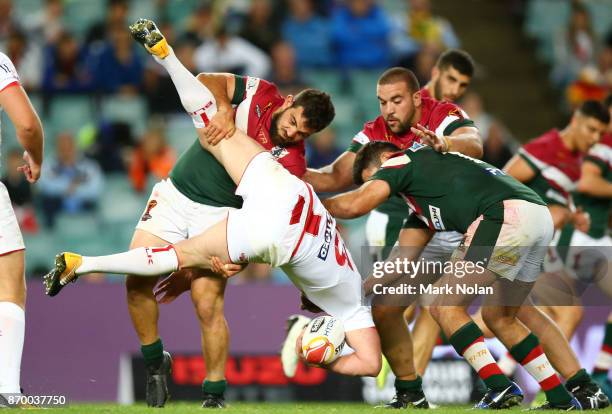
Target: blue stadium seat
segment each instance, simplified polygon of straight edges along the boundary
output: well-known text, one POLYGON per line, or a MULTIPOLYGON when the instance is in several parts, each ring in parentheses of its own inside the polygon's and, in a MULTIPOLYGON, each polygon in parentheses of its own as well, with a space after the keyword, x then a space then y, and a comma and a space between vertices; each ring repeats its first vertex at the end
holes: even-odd
POLYGON ((166 136, 169 144, 177 153, 178 156, 187 149, 193 143, 197 136, 193 123, 187 114, 178 114, 170 116, 166 124, 166 136))
POLYGON ((45 129, 47 136, 51 136, 57 133, 65 130, 74 132, 78 131, 81 127, 94 121, 93 104, 91 99, 86 96, 58 96, 53 97, 50 107, 49 114, 46 120, 45 129))

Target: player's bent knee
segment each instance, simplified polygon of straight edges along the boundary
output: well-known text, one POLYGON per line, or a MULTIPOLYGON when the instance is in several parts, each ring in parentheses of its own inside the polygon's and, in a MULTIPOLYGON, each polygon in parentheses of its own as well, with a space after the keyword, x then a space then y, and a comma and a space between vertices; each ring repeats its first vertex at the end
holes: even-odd
POLYGON ((158 278, 134 276, 128 275, 125 281, 128 299, 135 298, 144 295, 148 296, 153 294, 153 290, 156 284, 157 284, 158 278))

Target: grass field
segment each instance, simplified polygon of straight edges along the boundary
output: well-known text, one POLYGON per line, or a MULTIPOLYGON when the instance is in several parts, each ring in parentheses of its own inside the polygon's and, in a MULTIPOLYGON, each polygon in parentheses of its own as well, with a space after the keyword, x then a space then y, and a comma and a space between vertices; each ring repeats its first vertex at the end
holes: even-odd
MULTIPOLYGON (((304 414, 335 414, 380 413, 381 411, 369 405, 356 403, 233 403, 223 412, 232 413, 281 413, 304 414)), ((126 413, 130 414, 159 412, 161 414, 188 413, 202 413, 207 411, 202 409, 197 403, 177 403, 168 404, 162 411, 156 411, 143 405, 121 406, 114 404, 75 404, 65 408, 59 408, 53 409, 52 413, 126 413)), ((452 407, 441 407, 434 410, 435 414, 447 414, 464 413, 469 410, 472 406, 456 406, 452 407)), ((598 412, 602 413, 612 413, 612 407, 598 412)), ((509 411, 520 412, 520 408, 509 411)), ((549 411, 558 413, 560 411, 549 411)))

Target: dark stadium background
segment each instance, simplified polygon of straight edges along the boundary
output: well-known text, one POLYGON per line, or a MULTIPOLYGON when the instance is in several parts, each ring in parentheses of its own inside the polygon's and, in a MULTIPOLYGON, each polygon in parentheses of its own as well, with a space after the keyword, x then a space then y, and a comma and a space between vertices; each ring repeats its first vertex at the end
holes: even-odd
MULTIPOLYGON (((57 142, 73 147, 100 175, 89 185, 86 199, 61 204, 50 186, 15 183, 12 196, 25 238, 29 284, 26 340, 22 368, 22 386, 31 394, 66 394, 71 401, 131 401, 142 396, 143 373, 138 341, 129 323, 122 277, 99 275, 84 278, 56 299, 45 298, 40 279, 58 251, 75 250, 85 254, 106 254, 127 248, 134 227, 145 206, 151 186, 166 173, 174 158, 195 139, 191 122, 184 113, 168 78, 126 33, 127 24, 140 16, 155 19, 185 64, 195 72, 223 70, 259 76, 276 82, 286 94, 310 85, 331 93, 338 114, 331 128, 308 141, 308 162, 313 168, 326 165, 342 152, 364 122, 378 116, 375 81, 384 68, 398 63, 413 69, 424 85, 439 53, 450 46, 466 49, 477 62, 477 75, 461 104, 478 125, 485 140, 485 160, 501 167, 521 143, 567 121, 571 109, 587 98, 602 99, 612 88, 612 1, 586 0, 589 39, 584 50, 576 51, 566 35, 574 8, 570 0, 439 0, 425 1, 382 0, 374 3, 368 24, 378 29, 368 44, 377 45, 375 53, 363 53, 362 39, 338 37, 348 23, 337 14, 342 1, 312 1, 314 31, 302 32, 291 15, 301 0, 237 0, 233 1, 157 0, 106 1, 100 0, 0 0, 0 49, 12 59, 45 126, 45 166, 51 166, 58 152, 67 150, 57 142), (233 67, 213 68, 197 60, 197 49, 206 45, 215 25, 224 27, 229 36, 239 36, 260 50, 252 58, 233 67), (415 23, 408 29, 409 15, 415 23)), ((343 379, 302 367, 295 382, 283 378, 277 356, 286 316, 298 310, 298 294, 281 273, 262 266, 251 266, 228 288, 226 305, 232 338, 228 398, 232 400, 344 399, 373 401, 392 397, 392 390, 377 391, 371 380, 343 379)), ((166 347, 176 356, 173 391, 175 398, 197 399, 204 370, 199 353, 199 331, 190 301, 184 296, 177 303, 162 307, 161 332, 166 347)), ((471 395, 471 372, 453 362, 440 361, 425 379, 426 391, 437 402, 452 397, 463 403, 471 395), (446 397, 435 391, 442 386, 448 391, 446 397)), ((601 325, 609 309, 591 307, 573 344, 585 367, 590 369, 602 338, 601 325)), ((17 145, 11 123, 2 115, 2 176, 7 180, 8 158, 17 145)), ((364 242, 363 219, 343 224, 353 255, 364 242)), ((440 349, 436 356, 454 358, 452 350, 440 349)))

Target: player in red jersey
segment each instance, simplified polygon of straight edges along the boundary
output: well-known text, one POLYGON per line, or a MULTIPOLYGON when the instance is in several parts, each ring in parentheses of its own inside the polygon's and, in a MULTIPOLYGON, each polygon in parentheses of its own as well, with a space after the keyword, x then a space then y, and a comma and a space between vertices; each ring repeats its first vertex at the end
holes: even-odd
MULTIPOLYGON (((332 121, 334 111, 329 96, 323 92, 310 89, 293 96, 282 96, 275 85, 262 79, 228 74, 201 74, 197 77, 214 95, 217 112, 212 112, 212 105, 197 114, 192 114, 195 121, 202 126, 206 118, 210 118, 209 126, 204 129, 206 139, 213 143, 233 134, 236 128, 247 133, 268 151, 282 165, 295 176, 300 177, 306 169, 303 139, 332 121)), ((236 185, 221 164, 208 152, 202 148, 198 139, 184 137, 193 140, 191 146, 183 153, 170 173, 169 178, 155 184, 146 208, 136 228, 130 248, 167 245, 200 233, 223 219, 228 212, 242 207, 243 199, 235 194, 236 185)), ((226 388, 225 367, 229 345, 229 334, 223 311, 226 280, 201 270, 187 272, 179 272, 165 282, 165 301, 182 291, 191 289, 192 300, 199 318, 202 335, 202 347, 207 370, 203 385, 203 407, 223 407, 223 396, 226 388)), ((126 282, 128 307, 133 324, 139 338, 147 369, 146 403, 151 406, 163 406, 168 396, 165 379, 170 368, 170 360, 164 349, 157 327, 159 309, 153 290, 157 279, 128 276, 126 282)))
MULTIPOLYGON (((382 115, 365 124, 362 130, 356 134, 349 148, 332 164, 319 170, 308 170, 303 178, 312 184, 316 192, 328 192, 346 190, 353 184, 352 170, 357 151, 365 144, 372 141, 388 141, 404 149, 423 139, 439 151, 456 151, 479 158, 483 154, 480 136, 473 123, 459 107, 450 102, 435 100, 427 96, 441 90, 445 96, 454 96, 464 91, 464 85, 471 76, 473 67, 470 59, 465 53, 453 52, 440 59, 437 66, 437 74, 425 88, 420 89, 415 77, 408 69, 392 68, 381 75, 376 89, 382 115), (457 87, 453 82, 446 82, 446 75, 456 72, 461 86, 457 87), (434 131, 430 133, 423 133, 424 129, 434 131)), ((421 382, 412 363, 412 342, 409 332, 398 327, 404 326, 404 307, 373 307, 373 312, 382 341, 383 350, 396 376, 397 397, 390 405, 405 407, 409 405, 427 406, 427 402, 422 397, 421 382)), ((367 221, 369 245, 391 247, 395 244, 402 225, 408 215, 404 202, 398 197, 391 197, 389 201, 372 213, 367 221)), ((440 250, 449 257, 455 247, 443 239, 432 251, 431 259, 436 259, 440 250), (446 250, 440 246, 451 247, 446 250)), ((437 324, 431 318, 420 320, 421 332, 438 331, 437 324)), ((429 353, 423 353, 421 358, 426 360, 429 353)), ((460 234, 456 241, 457 245, 461 238, 460 234)))
POLYGON ((188 268, 226 269, 224 266, 236 267, 236 263, 259 262, 282 268, 290 279, 311 301, 342 322, 345 330, 347 343, 355 352, 349 355, 343 355, 326 367, 336 372, 349 375, 376 375, 380 368, 380 344, 368 307, 362 304, 362 283, 360 275, 337 230, 335 221, 325 210, 310 186, 287 171, 256 141, 238 129, 229 140, 223 140, 214 147, 205 140, 203 129, 216 111, 216 103, 210 91, 200 84, 178 60, 152 23, 145 21, 147 34, 143 42, 156 59, 170 74, 186 111, 191 114, 203 147, 221 163, 237 187, 236 193, 245 199, 242 208, 229 211, 223 219, 202 233, 167 246, 138 248, 110 257, 84 257, 71 253, 64 253, 58 256, 55 269, 45 277, 47 293, 54 297, 69 281, 75 281, 80 274, 92 272, 95 267, 104 272, 126 273, 148 277, 188 268), (215 267, 215 260, 225 264, 215 267))

